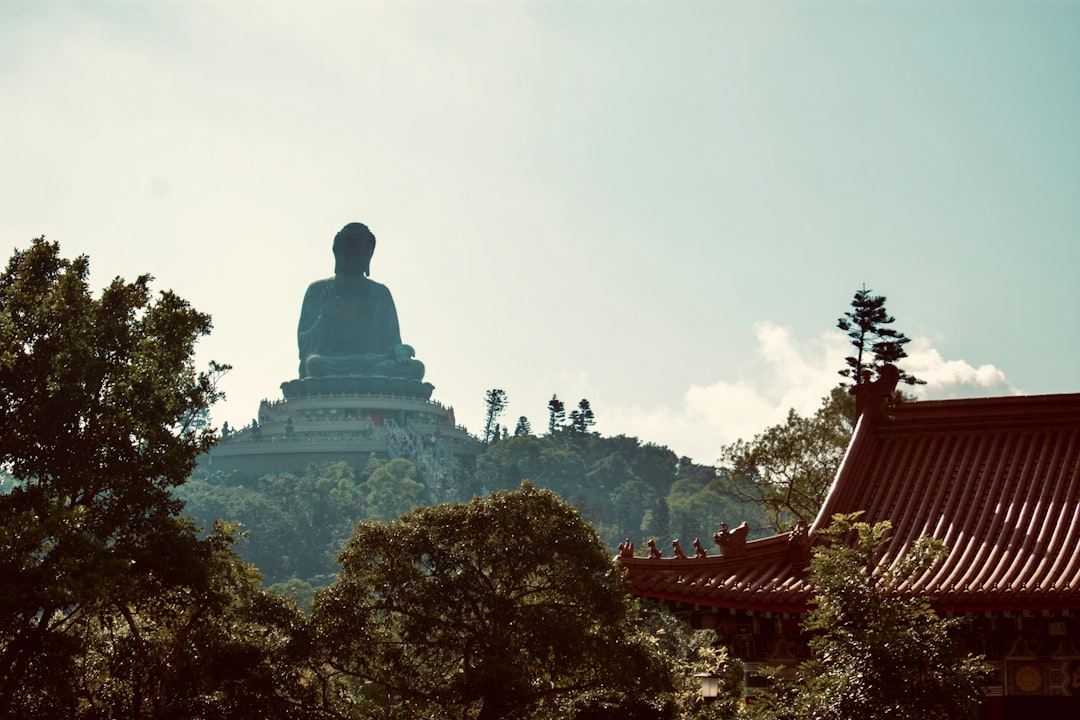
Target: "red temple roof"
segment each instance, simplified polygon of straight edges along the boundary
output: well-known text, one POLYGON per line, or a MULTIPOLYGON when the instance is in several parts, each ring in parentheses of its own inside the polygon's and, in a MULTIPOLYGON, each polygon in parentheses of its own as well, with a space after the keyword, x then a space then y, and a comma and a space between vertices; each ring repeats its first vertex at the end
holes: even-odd
POLYGON ((892 521, 892 538, 882 563, 892 563, 922 536, 938 537, 951 549, 948 557, 928 570, 905 590, 933 596, 935 608, 944 611, 1024 611, 1080 609, 1080 394, 895 403, 869 409, 862 414, 830 492, 809 532, 771 537, 721 548, 721 555, 682 559, 620 557, 635 595, 702 606, 777 612, 804 612, 813 591, 805 571, 817 533, 834 514, 862 511, 861 521, 892 521))

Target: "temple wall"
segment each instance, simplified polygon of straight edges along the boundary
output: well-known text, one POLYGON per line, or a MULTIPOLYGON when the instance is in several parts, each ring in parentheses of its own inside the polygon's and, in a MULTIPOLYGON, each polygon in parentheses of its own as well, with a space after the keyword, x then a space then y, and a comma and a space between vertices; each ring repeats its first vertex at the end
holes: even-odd
MULTIPOLYGON (((984 655, 994 669, 979 716, 980 720, 1033 720, 1080 719, 1080 613, 1069 610, 1049 610, 1033 612, 966 613, 968 622, 959 639, 968 652, 984 655)), ((752 671, 765 666, 793 666, 811 656, 801 629, 801 615, 794 613, 773 613, 673 606, 671 610, 685 617, 694 629, 714 629, 720 644, 725 646, 749 668, 747 683, 751 695, 755 682, 752 671)))

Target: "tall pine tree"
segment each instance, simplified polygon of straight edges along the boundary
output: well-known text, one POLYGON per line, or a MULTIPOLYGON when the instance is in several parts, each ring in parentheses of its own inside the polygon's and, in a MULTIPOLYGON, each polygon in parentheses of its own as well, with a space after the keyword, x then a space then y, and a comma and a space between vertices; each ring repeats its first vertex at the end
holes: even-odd
POLYGON ((595 424, 595 417, 588 399, 581 399, 578 405, 578 409, 571 412, 569 429, 576 434, 584 434, 589 432, 589 428, 595 424))
POLYGON ((565 410, 565 404, 557 398, 557 394, 553 394, 552 399, 548 402, 549 418, 548 436, 552 436, 563 427, 566 415, 565 410))
POLYGON ((501 389, 490 389, 485 394, 486 416, 483 441, 486 445, 501 439, 501 432, 497 420, 508 405, 508 398, 506 392, 501 389))
MULTIPOLYGON (((844 358, 848 367, 839 371, 840 375, 851 380, 851 384, 857 385, 872 379, 884 364, 895 364, 907 355, 904 347, 910 340, 904 334, 889 327, 895 320, 885 309, 886 296, 874 295, 865 285, 856 292, 851 303, 852 310, 838 319, 838 328, 845 332, 856 354, 844 358)), ((900 381, 909 385, 926 383, 900 369, 900 381)))

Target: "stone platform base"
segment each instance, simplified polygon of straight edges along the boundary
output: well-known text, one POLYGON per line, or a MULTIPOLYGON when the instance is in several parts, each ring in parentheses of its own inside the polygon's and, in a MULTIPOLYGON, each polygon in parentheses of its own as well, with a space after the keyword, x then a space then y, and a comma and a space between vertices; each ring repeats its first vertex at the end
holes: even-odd
POLYGON ((408 457, 431 476, 437 476, 447 465, 470 464, 483 447, 480 442, 455 422, 453 409, 428 399, 434 386, 419 381, 388 378, 352 378, 327 377, 288 381, 281 384, 285 397, 275 401, 261 401, 256 421, 223 437, 209 454, 200 458, 200 465, 225 472, 242 471, 256 475, 268 473, 302 472, 309 464, 343 460, 362 470, 372 453, 381 458, 408 457), (370 392, 372 388, 395 389, 394 394, 370 392))
POLYGON ((399 396, 429 400, 435 387, 430 383, 414 379, 380 376, 326 376, 290 380, 281 384, 281 389, 285 398, 289 400, 315 396, 340 395, 368 395, 399 396))

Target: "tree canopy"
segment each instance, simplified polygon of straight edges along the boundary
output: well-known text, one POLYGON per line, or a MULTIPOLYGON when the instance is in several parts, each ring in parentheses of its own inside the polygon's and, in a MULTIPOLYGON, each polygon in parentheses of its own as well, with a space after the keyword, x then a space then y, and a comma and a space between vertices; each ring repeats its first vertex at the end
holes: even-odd
MULTIPOLYGON (((13 255, 0 278, 0 466, 13 483, 0 498, 0 696, 0 716, 17 718, 170 716, 180 707, 196 708, 195 717, 222 717, 238 704, 236 682, 276 671, 267 635, 238 636, 261 602, 254 574, 231 553, 232 531, 222 525, 200 540, 193 525, 177 515, 182 505, 170 491, 190 474, 197 455, 209 449, 215 434, 200 422, 201 414, 219 395, 214 382, 224 365, 197 372, 193 360, 193 344, 210 330, 210 318, 168 290, 153 296, 147 274, 130 283, 115 278, 95 299, 88 286, 88 258, 62 259, 58 245, 40 238, 13 255), (230 650, 241 653, 229 661, 231 676, 214 675, 206 661, 230 650)), ((288 624, 288 614, 264 605, 265 617, 288 624)), ((253 701, 246 706, 270 713, 269 707, 253 701)))
POLYGON ((885 717, 901 720, 919 720, 930 717, 967 717, 972 703, 982 696, 982 685, 988 669, 981 658, 961 653, 953 633, 963 620, 937 616, 927 597, 903 592, 905 586, 949 552, 941 541, 926 537, 910 547, 899 562, 884 568, 880 562, 892 526, 887 521, 871 524, 858 521, 856 515, 835 515, 830 526, 821 532, 823 543, 814 554, 810 569, 816 597, 802 627, 810 634, 811 660, 801 664, 793 680, 780 682, 778 695, 765 698, 767 717, 783 720, 870 720, 885 717))
POLYGON ((632 606, 621 573, 589 524, 554 494, 525 483, 513 491, 501 490, 466 503, 422 508, 389 523, 360 522, 340 557, 341 571, 336 582, 316 595, 312 615, 330 666, 336 671, 337 690, 371 717, 525 718, 541 711, 550 718, 566 717, 570 706, 588 697, 610 705, 626 704, 673 687, 670 672, 653 644, 629 623, 632 606))
POLYGON ((301 473, 282 473, 253 477, 240 473, 199 473, 176 491, 185 504, 185 510, 208 527, 216 518, 241 523, 245 532, 237 544, 237 550, 244 559, 258 567, 268 583, 283 583, 295 578, 314 585, 325 585, 337 570, 336 557, 359 520, 388 520, 408 512, 414 507, 429 502, 424 487, 418 480, 416 466, 407 459, 380 460, 372 456, 360 472, 344 462, 312 464, 301 473))

